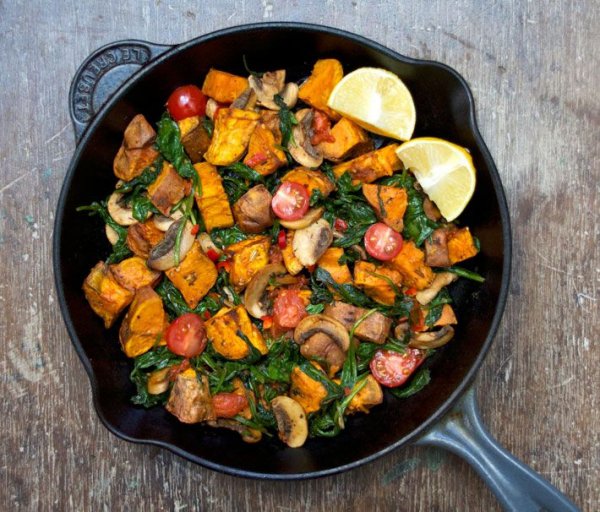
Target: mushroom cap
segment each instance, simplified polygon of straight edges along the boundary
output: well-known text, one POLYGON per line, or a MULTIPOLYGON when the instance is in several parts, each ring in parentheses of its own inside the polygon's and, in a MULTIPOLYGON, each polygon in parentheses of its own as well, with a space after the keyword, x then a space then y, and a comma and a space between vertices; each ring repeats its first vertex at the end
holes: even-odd
POLYGON ((264 294, 269 282, 273 276, 286 274, 287 270, 282 264, 276 263, 267 265, 259 271, 253 276, 246 289, 244 295, 244 305, 249 314, 255 318, 259 319, 269 314, 268 306, 263 301, 264 294))
POLYGON ((411 336, 408 346, 412 348, 423 349, 423 350, 437 348, 442 346, 449 342, 454 337, 454 327, 447 325, 436 331, 432 331, 416 333, 411 336))
POLYGON ((343 324, 333 318, 320 314, 308 316, 301 320, 294 330, 294 340, 297 344, 302 345, 315 334, 322 333, 334 340, 343 352, 347 352, 350 345, 350 340, 348 332, 343 324))
MULTIPOLYGON (((147 263, 151 269, 164 271, 175 266, 175 245, 179 228, 184 219, 180 219, 172 224, 166 232, 164 237, 150 252, 147 263)), ((181 262, 190 250, 194 242, 195 237, 192 233, 193 226, 191 222, 187 221, 181 236, 179 250, 179 261, 181 262)))

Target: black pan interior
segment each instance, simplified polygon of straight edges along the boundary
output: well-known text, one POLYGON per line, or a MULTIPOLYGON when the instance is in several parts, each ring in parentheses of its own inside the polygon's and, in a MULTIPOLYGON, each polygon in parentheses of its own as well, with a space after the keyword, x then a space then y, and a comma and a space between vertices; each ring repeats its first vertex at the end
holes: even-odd
POLYGON ((496 169, 475 126, 472 98, 465 83, 455 72, 439 64, 405 58, 361 38, 334 30, 300 25, 274 24, 226 30, 179 46, 148 67, 114 97, 91 126, 77 150, 68 173, 58 207, 55 235, 55 271, 61 305, 72 340, 91 378, 96 409, 104 424, 114 433, 129 440, 162 445, 194 461, 229 473, 266 478, 299 478, 327 474, 358 465, 412 439, 446 410, 466 385, 478 367, 496 329, 506 293, 509 262, 509 238, 508 215, 496 169), (236 434, 206 427, 183 425, 161 408, 146 410, 130 404, 133 388, 128 377, 132 366, 119 349, 116 327, 107 332, 88 306, 81 291, 82 282, 92 266, 109 253, 109 245, 104 236, 102 222, 75 211, 76 207, 106 197, 115 186, 112 163, 128 121, 137 113, 143 113, 151 121, 159 120, 166 98, 177 85, 200 82, 210 66, 245 75, 242 54, 255 71, 285 68, 293 81, 308 75, 316 59, 330 56, 340 59, 346 71, 362 66, 384 67, 398 74, 412 91, 417 109, 416 136, 438 136, 462 145, 470 149, 479 174, 476 193, 462 218, 481 241, 482 252, 467 266, 486 276, 484 285, 464 281, 451 288, 459 323, 456 338, 428 361, 433 380, 420 394, 401 401, 391 398, 368 414, 349 419, 346 430, 337 438, 309 440, 302 449, 286 449, 276 438, 254 445, 244 444, 236 434))

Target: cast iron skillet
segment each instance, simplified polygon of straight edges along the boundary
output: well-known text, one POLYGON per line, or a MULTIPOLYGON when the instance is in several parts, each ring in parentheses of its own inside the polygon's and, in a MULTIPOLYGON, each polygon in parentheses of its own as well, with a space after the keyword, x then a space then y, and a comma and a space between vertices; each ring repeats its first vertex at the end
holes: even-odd
POLYGON ((297 479, 322 476, 354 468, 409 442, 442 446, 466 458, 492 488, 505 508, 523 510, 577 510, 563 495, 495 443, 480 422, 471 383, 496 333, 509 287, 511 245, 508 209, 497 170, 476 126, 472 94, 462 77, 446 65, 407 58, 364 38, 332 28, 294 23, 270 23, 241 26, 216 32, 173 47, 138 41, 119 41, 97 50, 82 64, 73 81, 70 93, 70 106, 78 144, 64 182, 57 209, 54 236, 54 268, 60 306, 73 344, 90 378, 95 407, 102 422, 112 432, 128 441, 158 445, 201 465, 233 475, 266 479, 297 479), (369 414, 353 417, 338 438, 310 440, 300 449, 285 448, 276 438, 250 446, 232 432, 182 424, 162 408, 146 410, 130 404, 133 388, 128 376, 132 366, 119 349, 116 328, 106 331, 85 300, 80 286, 92 266, 109 253, 101 221, 75 212, 75 208, 107 196, 115 186, 112 161, 121 142, 124 128, 135 114, 142 113, 153 123, 160 117, 166 99, 175 86, 199 82, 211 66, 244 75, 242 54, 254 70, 287 69, 289 79, 298 80, 308 75, 313 63, 320 57, 337 57, 348 71, 360 66, 384 67, 400 75, 413 94, 418 114, 415 136, 429 135, 448 139, 470 149, 478 172, 477 190, 462 218, 481 241, 482 251, 470 265, 487 278, 483 285, 462 281, 452 289, 459 323, 455 339, 428 361, 433 381, 416 396, 400 401, 389 397, 369 414))

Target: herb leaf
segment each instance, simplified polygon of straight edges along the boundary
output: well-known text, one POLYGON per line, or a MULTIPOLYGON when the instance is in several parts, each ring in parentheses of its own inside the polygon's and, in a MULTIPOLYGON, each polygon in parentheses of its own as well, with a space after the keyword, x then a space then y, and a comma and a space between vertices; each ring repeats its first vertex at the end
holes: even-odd
POLYGON ((165 112, 158 123, 158 130, 155 145, 163 157, 171 163, 179 174, 184 178, 192 180, 196 189, 198 188, 198 177, 196 172, 192 165, 191 161, 185 152, 184 148, 181 141, 181 136, 178 124, 165 112))
POLYGON ((278 112, 280 124, 280 128, 282 135, 282 141, 281 145, 286 149, 290 143, 295 144, 292 134, 292 130, 293 126, 297 125, 298 121, 283 99, 278 93, 274 97, 274 101, 280 109, 278 112))
POLYGON ((422 368, 414 375, 407 385, 406 385, 401 388, 388 389, 392 394, 398 398, 406 398, 411 396, 415 394, 424 388, 431 380, 430 372, 429 369, 422 368))

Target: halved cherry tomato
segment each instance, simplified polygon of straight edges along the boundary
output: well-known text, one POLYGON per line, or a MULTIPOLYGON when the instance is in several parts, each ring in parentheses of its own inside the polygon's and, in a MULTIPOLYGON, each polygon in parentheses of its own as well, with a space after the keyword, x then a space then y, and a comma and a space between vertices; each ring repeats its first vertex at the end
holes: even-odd
POLYGON ((166 340, 168 349, 175 354, 188 358, 196 356, 202 353, 206 346, 207 342, 206 331, 203 320, 197 315, 193 313, 186 313, 175 320, 168 328, 166 332, 166 340))
POLYGON ((217 262, 218 261, 220 256, 218 252, 214 249, 208 249, 207 254, 206 252, 207 257, 213 261, 213 262, 217 262))
POLYGON ((205 114, 207 98, 197 86, 193 85, 185 85, 175 89, 169 97, 167 104, 167 108, 172 118, 176 121, 197 115, 202 116, 205 114))
POLYGON ((339 232, 344 232, 346 231, 348 227, 348 223, 344 220, 340 218, 336 218, 334 222, 334 229, 339 232))
POLYGON ((284 220, 297 220, 303 217, 309 209, 309 195, 307 190, 303 185, 293 182, 287 181, 282 183, 275 193, 272 200, 272 208, 275 214, 280 218, 284 220))
POLYGON ((377 350, 370 362, 370 369, 373 376, 381 385, 392 388, 400 386, 405 383, 410 376, 425 359, 425 351, 417 349, 407 348, 405 353, 400 353, 389 350, 377 350))
POLYGON ((284 329, 294 329, 302 319, 307 316, 307 313, 304 302, 301 298, 298 290, 283 289, 278 292, 273 304, 273 320, 276 325, 284 329))
POLYGON ((372 257, 382 261, 387 261, 392 259, 401 251, 403 243, 402 235, 383 223, 375 223, 365 232, 364 241, 366 250, 372 257))
POLYGON ((227 392, 221 392, 214 395, 212 398, 213 405, 216 416, 222 418, 231 418, 235 416, 245 409, 248 405, 248 402, 245 396, 227 392))
POLYGON ((287 243, 287 236, 285 230, 280 230, 278 236, 277 241, 279 248, 283 250, 286 247, 287 243))

